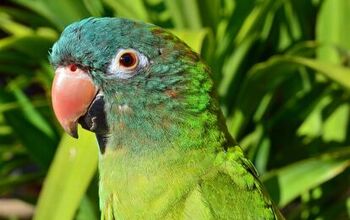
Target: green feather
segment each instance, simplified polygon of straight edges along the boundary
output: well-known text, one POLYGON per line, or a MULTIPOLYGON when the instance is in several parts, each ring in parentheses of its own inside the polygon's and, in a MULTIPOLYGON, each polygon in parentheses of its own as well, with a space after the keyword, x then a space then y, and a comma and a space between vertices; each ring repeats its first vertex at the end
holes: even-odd
POLYGON ((88 71, 96 85, 103 91, 106 103, 105 110, 110 131, 110 135, 105 152, 100 155, 99 169, 100 173, 100 206, 102 213, 102 219, 264 219, 283 219, 264 190, 251 163, 245 158, 240 148, 228 133, 215 93, 208 66, 185 44, 173 35, 154 25, 117 18, 89 18, 68 26, 53 47, 50 58, 54 67, 74 63, 88 71), (108 72, 108 67, 119 48, 131 48, 146 56, 150 62, 147 68, 138 69, 136 74, 128 79, 119 79, 108 72))

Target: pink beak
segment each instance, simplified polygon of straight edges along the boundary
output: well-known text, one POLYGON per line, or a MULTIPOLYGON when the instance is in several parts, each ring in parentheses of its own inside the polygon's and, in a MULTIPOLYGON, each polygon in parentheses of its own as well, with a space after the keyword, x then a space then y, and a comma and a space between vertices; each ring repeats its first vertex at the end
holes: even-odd
POLYGON ((78 68, 74 65, 70 65, 63 67, 58 67, 55 72, 55 77, 52 86, 52 103, 55 114, 59 122, 66 132, 77 139, 78 135, 77 128, 77 123, 78 119, 86 113, 90 104, 91 104, 96 95, 98 91, 92 80, 88 74, 84 71, 78 68))

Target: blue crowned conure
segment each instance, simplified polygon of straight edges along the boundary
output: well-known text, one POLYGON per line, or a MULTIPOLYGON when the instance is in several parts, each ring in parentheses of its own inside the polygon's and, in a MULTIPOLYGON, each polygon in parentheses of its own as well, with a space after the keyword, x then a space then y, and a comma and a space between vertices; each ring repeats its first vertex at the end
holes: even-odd
POLYGON ((67 27, 54 45, 50 54, 50 61, 55 70, 55 76, 52 88, 52 100, 55 113, 65 131, 74 137, 78 137, 77 123, 96 134, 99 149, 99 190, 101 218, 106 220, 119 219, 260 219, 283 219, 264 189, 251 162, 245 158, 241 149, 228 132, 214 89, 209 67, 182 41, 170 33, 154 25, 120 18, 88 18, 72 24, 67 27))

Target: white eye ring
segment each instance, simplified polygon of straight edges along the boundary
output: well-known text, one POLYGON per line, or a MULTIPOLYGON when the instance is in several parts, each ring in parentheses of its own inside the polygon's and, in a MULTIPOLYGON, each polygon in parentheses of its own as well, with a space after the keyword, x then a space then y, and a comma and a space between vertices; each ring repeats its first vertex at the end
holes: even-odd
POLYGON ((112 60, 110 64, 108 69, 109 73, 122 79, 127 79, 133 76, 138 73, 141 68, 143 68, 148 65, 148 61, 147 57, 137 51, 133 49, 119 49, 116 54, 116 55, 112 60))

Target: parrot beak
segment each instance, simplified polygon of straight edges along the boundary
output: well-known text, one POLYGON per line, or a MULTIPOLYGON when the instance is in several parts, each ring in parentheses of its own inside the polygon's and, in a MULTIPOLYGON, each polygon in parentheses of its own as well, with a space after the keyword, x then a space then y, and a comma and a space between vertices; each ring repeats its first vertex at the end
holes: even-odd
POLYGON ((96 97, 98 90, 88 73, 78 68, 74 65, 70 65, 68 66, 61 66, 56 69, 54 78, 52 86, 52 103, 55 114, 59 122, 65 131, 74 138, 78 138, 77 125, 79 118, 85 114, 88 110, 90 105, 96 97))

